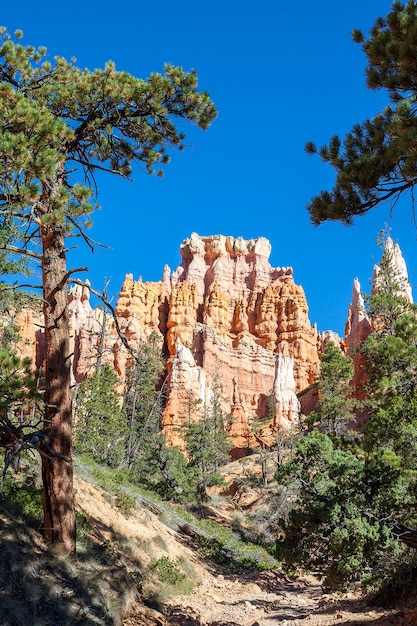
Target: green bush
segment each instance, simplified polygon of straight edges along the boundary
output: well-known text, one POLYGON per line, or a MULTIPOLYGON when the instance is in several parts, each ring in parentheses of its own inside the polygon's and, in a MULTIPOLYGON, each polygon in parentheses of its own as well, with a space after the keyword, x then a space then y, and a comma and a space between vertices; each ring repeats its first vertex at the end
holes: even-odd
POLYGON ((192 590, 193 584, 189 577, 180 568, 177 562, 173 561, 167 555, 160 558, 152 560, 146 569, 143 587, 143 595, 152 606, 158 607, 162 610, 163 603, 170 597, 176 595, 189 594, 192 590))
POLYGON ((24 514, 37 520, 42 520, 42 493, 41 488, 37 485, 36 480, 33 476, 25 476, 25 482, 17 482, 13 476, 9 475, 7 481, 5 481, 3 493, 6 498, 18 505, 24 514))
POLYGON ((136 501, 134 497, 124 492, 117 492, 116 501, 116 505, 127 518, 132 514, 132 512, 136 507, 136 501))
POLYGON ((157 575, 158 579, 162 582, 171 585, 177 585, 186 580, 187 576, 178 567, 176 563, 166 556, 164 556, 156 560, 152 560, 148 566, 148 571, 157 575))
POLYGON ((207 519, 198 521, 198 525, 209 534, 213 537, 209 539, 200 537, 198 541, 198 546, 200 551, 205 556, 226 567, 230 572, 238 574, 240 573, 260 571, 268 571, 279 567, 279 562, 269 553, 265 547, 247 540, 239 533, 230 528, 217 524, 211 520, 207 519))

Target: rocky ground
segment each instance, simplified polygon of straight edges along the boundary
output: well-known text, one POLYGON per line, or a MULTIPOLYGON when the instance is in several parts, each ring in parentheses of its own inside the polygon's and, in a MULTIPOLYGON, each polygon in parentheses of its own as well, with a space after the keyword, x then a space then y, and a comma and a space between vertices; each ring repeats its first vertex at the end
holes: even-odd
POLYGON ((80 543, 78 565, 59 558, 44 545, 39 533, 9 511, 5 503, 0 503, 0 626, 46 626, 70 624, 86 626, 108 626, 122 621, 123 626, 300 626, 361 626, 417 626, 417 596, 405 598, 403 604, 385 608, 373 607, 360 593, 341 596, 324 594, 318 579, 308 577, 292 580, 278 570, 259 574, 231 575, 219 566, 201 558, 194 548, 189 536, 181 531, 168 516, 148 506, 139 506, 127 516, 115 505, 114 496, 78 477, 76 483, 77 509, 88 519, 89 551, 83 555, 80 543), (181 565, 190 583, 190 589, 176 589, 174 593, 167 593, 159 582, 147 574, 149 563, 164 556, 181 565), (136 596, 130 585, 136 568, 143 576, 143 588, 136 596), (157 602, 149 601, 154 597, 158 598, 157 602))
MULTIPOLYGON (((360 595, 350 594, 342 596, 324 594, 317 580, 305 579, 294 582, 287 580, 281 573, 269 573, 260 575, 235 578, 219 575, 213 580, 204 580, 191 595, 178 597, 171 599, 166 615, 148 615, 153 621, 148 623, 176 626, 272 626, 276 624, 283 626, 417 626, 417 609, 413 607, 413 603, 391 609, 371 607, 366 599, 360 595)), ((146 624, 144 613, 139 613, 135 618, 134 614, 125 622, 125 626, 133 626, 146 624)))
MULTIPOLYGON (((417 598, 406 598, 403 604, 394 608, 386 608, 371 606, 368 599, 359 592, 343 595, 324 593, 319 580, 310 576, 293 581, 281 572, 276 571, 247 575, 229 575, 219 566, 200 558, 187 537, 166 525, 162 518, 145 509, 139 510, 127 518, 119 513, 109 501, 108 494, 83 481, 77 481, 77 498, 81 507, 92 519, 107 520, 103 531, 107 540, 117 535, 123 535, 137 550, 137 558, 143 562, 166 553, 172 559, 181 558, 183 563, 188 565, 188 569, 195 585, 194 591, 185 595, 176 595, 166 600, 163 613, 139 603, 124 622, 124 626, 275 626, 334 626, 417 626, 417 598)), ((239 503, 243 506, 252 506, 260 501, 255 490, 243 493, 239 503)), ((237 462, 227 467, 227 482, 232 481, 241 471, 237 462)))

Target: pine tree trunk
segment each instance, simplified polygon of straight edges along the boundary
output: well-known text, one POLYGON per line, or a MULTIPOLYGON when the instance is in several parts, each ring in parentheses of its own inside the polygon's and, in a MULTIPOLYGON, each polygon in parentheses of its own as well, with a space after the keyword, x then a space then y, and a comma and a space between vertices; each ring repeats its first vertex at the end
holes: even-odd
POLYGON ((61 552, 75 554, 75 517, 73 487, 72 446, 72 403, 70 387, 69 328, 67 298, 67 274, 64 230, 55 226, 51 229, 43 228, 42 233, 43 259, 43 288, 46 349, 46 364, 45 368, 46 390, 45 428, 50 429, 49 445, 58 456, 50 458, 42 457, 44 526, 44 534, 47 541, 54 544, 61 552))

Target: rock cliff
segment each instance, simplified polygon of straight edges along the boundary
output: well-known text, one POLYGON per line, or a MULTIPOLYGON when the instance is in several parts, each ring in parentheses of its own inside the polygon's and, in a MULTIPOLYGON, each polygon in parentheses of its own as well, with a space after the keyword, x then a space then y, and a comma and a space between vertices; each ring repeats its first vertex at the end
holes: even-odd
MULTIPOLYGON (((352 300, 349 308, 348 317, 345 329, 345 340, 348 353, 354 357, 355 349, 372 331, 374 322, 369 316, 367 312, 359 281, 356 277, 353 283, 352 300)), ((397 283, 400 289, 400 295, 412 303, 413 302, 412 289, 408 276, 407 266, 402 254, 400 247, 388 236, 384 246, 384 254, 387 254, 397 283)), ((372 293, 378 292, 378 286, 380 274, 380 267, 377 263, 374 267, 372 285, 372 293)))
MULTIPOLYGON (((365 394, 364 387, 366 375, 362 367, 364 363, 364 357, 357 353, 358 347, 375 328, 375 320, 370 317, 366 309, 359 281, 356 277, 353 283, 352 300, 349 308, 348 317, 345 329, 345 346, 347 354, 352 358, 354 365, 354 375, 352 386, 358 399, 363 399, 365 394)), ((408 277, 408 270, 399 245, 394 243, 391 238, 387 237, 384 247, 384 251, 387 255, 400 290, 399 294, 413 303, 412 290, 408 277)), ((372 288, 372 294, 378 290, 380 277, 380 266, 375 264, 373 273, 372 288)))
MULTIPOLYGON (((331 331, 321 334, 309 323, 307 302, 302 287, 295 283, 291 267, 272 267, 269 262, 271 247, 266 238, 249 240, 223 236, 202 237, 194 233, 180 247, 182 262, 174 272, 166 265, 160 282, 144 282, 126 274, 113 315, 91 307, 89 287, 77 285, 69 291, 69 308, 73 364, 73 383, 80 382, 94 370, 98 358, 112 366, 119 375, 121 389, 132 359, 123 337, 134 349, 153 333, 157 336, 166 361, 166 400, 162 423, 169 444, 181 445, 180 429, 186 420, 196 420, 216 401, 220 402, 223 413, 228 416, 227 427, 234 444, 236 457, 262 442, 273 443, 276 432, 297 422, 301 413, 309 414, 318 399, 313 384, 318 376, 320 354, 326 342, 332 340, 354 358, 355 368, 353 387, 359 395, 364 375, 355 349, 373 329, 366 311, 359 283, 355 278, 344 340, 331 331)), ((24 338, 24 351, 39 368, 42 364, 43 344, 42 321, 34 310, 20 312, 17 320, 24 338)), ((402 283, 403 295, 412 300, 406 265, 399 247, 388 237, 385 248, 402 283)), ((374 267, 373 290, 378 288, 379 266, 374 267)))
MULTIPOLYGON (((166 265, 161 282, 143 282, 128 274, 122 286, 115 309, 117 322, 123 334, 132 345, 145 339, 153 332, 158 333, 165 354, 168 379, 166 405, 163 418, 163 427, 171 444, 180 444, 178 429, 190 413, 191 399, 194 407, 208 407, 212 401, 215 381, 219 381, 222 410, 231 417, 229 429, 237 448, 250 448, 257 444, 252 431, 269 416, 272 433, 279 425, 288 427, 299 418, 300 405, 296 394, 314 382, 318 371, 320 338, 315 328, 310 325, 307 304, 303 289, 294 282, 292 267, 272 268, 269 262, 271 247, 269 241, 264 238, 249 240, 223 236, 201 237, 195 233, 180 246, 182 262, 173 273, 166 265)), ((114 319, 91 309, 87 290, 77 286, 70 291, 70 310, 74 351, 74 380, 79 381, 87 375, 99 353, 114 367, 122 380, 132 359, 116 332, 114 319)), ((193 409, 197 420, 198 409, 193 409)))

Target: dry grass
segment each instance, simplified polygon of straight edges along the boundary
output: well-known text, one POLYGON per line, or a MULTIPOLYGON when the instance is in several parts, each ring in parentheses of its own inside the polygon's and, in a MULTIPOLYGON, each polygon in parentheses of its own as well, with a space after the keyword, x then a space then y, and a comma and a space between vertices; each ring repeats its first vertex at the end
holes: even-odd
MULTIPOLYGON (((150 602, 155 606, 162 606, 159 602, 175 593, 183 593, 192 587, 187 574, 191 571, 193 582, 198 578, 189 561, 193 554, 176 540, 176 534, 150 511, 140 507, 126 517, 106 492, 78 478, 76 482, 77 518, 78 536, 76 561, 63 557, 45 544, 39 531, 39 517, 26 516, 14 497, 21 491, 26 507, 38 515, 39 502, 31 501, 32 491, 25 493, 25 477, 20 474, 14 488, 10 490, 13 480, 12 476, 8 477, 9 497, 0 498, 0 626, 94 626, 98 625, 119 626, 132 611, 141 612, 142 602, 150 602), (165 584, 157 569, 151 573, 148 567, 150 562, 165 557, 177 562, 180 556, 187 565, 187 572, 178 584, 165 584)), ((140 623, 153 624, 153 620, 148 619, 140 623)))
POLYGON ((76 562, 63 558, 45 545, 36 529, 32 525, 32 520, 22 517, 22 513, 17 511, 10 502, 2 501, 0 505, 1 548, 0 553, 0 623, 4 626, 42 626, 82 624, 88 626, 107 624, 111 626, 119 623, 126 604, 133 598, 134 590, 124 569, 116 564, 110 565, 105 563, 105 551, 91 544, 90 548, 85 547, 82 555, 76 562))

